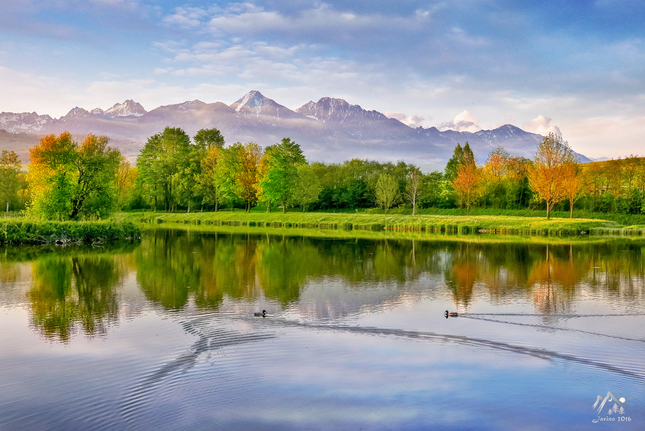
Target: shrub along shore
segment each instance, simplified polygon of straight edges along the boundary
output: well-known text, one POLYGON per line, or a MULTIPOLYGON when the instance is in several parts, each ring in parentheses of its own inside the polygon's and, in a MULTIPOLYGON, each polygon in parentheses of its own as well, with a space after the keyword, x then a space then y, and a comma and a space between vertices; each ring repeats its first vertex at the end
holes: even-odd
MULTIPOLYGON (((506 216, 462 216, 418 215, 414 217, 406 215, 322 213, 273 213, 220 211, 207 213, 122 213, 120 216, 132 221, 153 224, 168 223, 203 224, 221 226, 239 226, 265 228, 295 228, 318 229, 361 230, 381 231, 385 230, 418 231, 441 233, 476 234, 483 233, 514 235, 580 235, 610 233, 620 233, 615 225, 609 227, 605 220, 557 218, 546 219, 506 216)), ((632 234, 642 234, 642 229, 630 229, 632 234)))
POLYGON ((16 218, 6 218, 0 222, 0 244, 68 244, 81 243, 97 245, 122 240, 131 240, 140 238, 140 228, 130 221, 119 221, 115 220, 103 221, 39 221, 16 218))

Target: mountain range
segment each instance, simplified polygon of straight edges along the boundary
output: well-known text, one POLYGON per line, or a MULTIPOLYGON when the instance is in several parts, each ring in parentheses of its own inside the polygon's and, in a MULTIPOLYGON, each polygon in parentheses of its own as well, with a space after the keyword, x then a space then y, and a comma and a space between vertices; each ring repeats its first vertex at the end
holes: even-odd
MULTIPOLYGON (((342 99, 325 97, 316 102, 309 101, 294 111, 255 91, 250 92, 229 106, 223 102, 207 103, 197 100, 159 107, 147 112, 142 105, 132 100, 116 104, 105 111, 99 108, 88 110, 76 107, 58 119, 35 113, 0 113, 0 135, 0 148, 15 150, 25 163, 28 158, 27 149, 36 144, 43 135, 68 131, 80 138, 90 133, 109 136, 111 145, 120 149, 129 159, 134 160, 149 137, 162 131, 166 127, 180 127, 192 136, 201 128, 218 128, 228 142, 255 142, 264 147, 277 143, 286 136, 300 145, 309 161, 339 162, 355 158, 389 161, 403 160, 430 169, 441 169, 452 155, 456 143, 469 143, 479 161, 483 162, 494 147, 503 146, 510 154, 533 158, 538 145, 545 137, 531 133, 509 124, 494 129, 475 132, 440 131, 435 127, 426 128, 420 127, 414 128, 376 111, 363 109, 342 99)), ((590 162, 585 156, 578 154, 580 162, 590 162)))

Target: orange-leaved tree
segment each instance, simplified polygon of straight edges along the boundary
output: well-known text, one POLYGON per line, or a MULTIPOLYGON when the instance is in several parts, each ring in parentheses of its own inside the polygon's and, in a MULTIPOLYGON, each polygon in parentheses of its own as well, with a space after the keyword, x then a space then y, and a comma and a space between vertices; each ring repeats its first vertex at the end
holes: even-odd
POLYGON ((565 197, 569 200, 570 206, 570 218, 573 218, 573 209, 575 200, 576 200, 583 188, 583 175, 575 159, 566 163, 562 167, 562 176, 563 178, 562 185, 565 197))
POLYGON ((468 215, 472 205, 480 195, 481 191, 481 182, 482 176, 480 168, 477 167, 474 160, 470 160, 459 165, 456 178, 453 180, 452 184, 459 197, 460 202, 466 207, 468 215))
POLYGON ((530 186, 546 204, 547 218, 548 220, 554 205, 562 200, 566 197, 566 190, 565 185, 566 179, 564 173, 565 165, 576 162, 575 155, 566 142, 558 135, 551 133, 539 144, 536 154, 533 166, 529 168, 528 174, 530 186))

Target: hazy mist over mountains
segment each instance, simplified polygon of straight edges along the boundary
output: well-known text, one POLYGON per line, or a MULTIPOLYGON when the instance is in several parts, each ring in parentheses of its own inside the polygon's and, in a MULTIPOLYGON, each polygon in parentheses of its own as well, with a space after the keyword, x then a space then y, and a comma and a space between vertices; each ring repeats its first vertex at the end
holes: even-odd
MULTIPOLYGON (((134 160, 149 137, 162 131, 166 127, 180 127, 192 136, 201 128, 217 128, 222 132, 228 145, 235 142, 255 142, 264 147, 278 142, 285 137, 289 137, 301 146, 309 161, 340 162, 354 158, 390 161, 404 160, 418 165, 425 169, 443 169, 457 143, 463 144, 468 141, 479 162, 484 162, 491 150, 501 145, 511 154, 533 158, 538 144, 544 137, 508 124, 492 130, 481 130, 473 133, 450 130, 440 131, 435 127, 426 128, 420 127, 414 128, 376 111, 369 111, 340 99, 325 97, 316 102, 309 101, 294 111, 264 96, 259 91, 252 91, 230 105, 221 102, 207 103, 197 100, 159 107, 147 112, 142 105, 132 100, 116 104, 105 111, 99 108, 88 110, 77 107, 59 119, 33 113, 0 113, 0 136, 0 146, 4 149, 14 149, 24 162, 28 162, 28 148, 36 144, 42 135, 67 131, 80 136, 91 133, 108 136, 112 146, 119 148, 127 158, 134 160)), ((581 163, 591 161, 584 156, 579 155, 581 163)))

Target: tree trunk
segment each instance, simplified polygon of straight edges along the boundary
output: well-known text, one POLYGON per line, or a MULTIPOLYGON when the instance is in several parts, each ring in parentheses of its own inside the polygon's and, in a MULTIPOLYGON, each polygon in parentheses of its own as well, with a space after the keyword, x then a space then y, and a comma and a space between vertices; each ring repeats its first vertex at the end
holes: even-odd
POLYGON ((573 217, 573 212, 574 200, 572 199, 570 199, 570 219, 574 218, 573 217))
POLYGON ((269 201, 267 201, 267 208, 266 212, 269 213, 270 213, 271 209, 270 211, 270 206, 271 202, 269 201))

